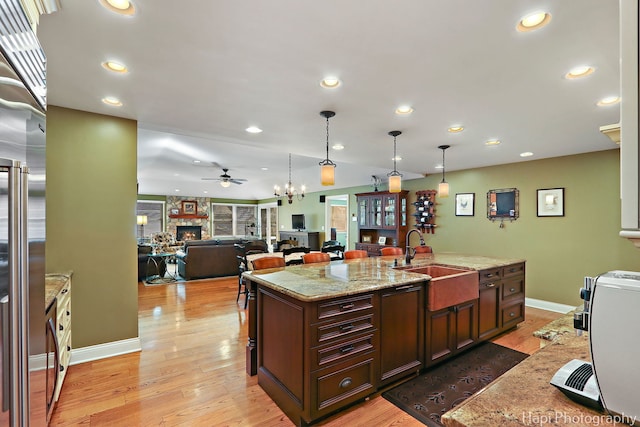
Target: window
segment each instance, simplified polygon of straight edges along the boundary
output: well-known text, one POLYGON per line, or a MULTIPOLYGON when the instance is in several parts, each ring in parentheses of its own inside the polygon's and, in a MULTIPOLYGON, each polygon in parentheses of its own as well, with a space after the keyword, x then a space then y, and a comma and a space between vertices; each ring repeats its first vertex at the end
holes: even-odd
POLYGON ((142 241, 149 241, 152 234, 158 232, 164 231, 163 217, 164 209, 164 202, 158 201, 138 201, 136 207, 136 215, 147 215, 147 225, 137 225, 137 237, 142 241))
POLYGON ((212 237, 247 236, 251 236, 255 234, 256 219, 257 213, 257 205, 251 205, 217 204, 212 203, 211 207, 212 217, 212 237))

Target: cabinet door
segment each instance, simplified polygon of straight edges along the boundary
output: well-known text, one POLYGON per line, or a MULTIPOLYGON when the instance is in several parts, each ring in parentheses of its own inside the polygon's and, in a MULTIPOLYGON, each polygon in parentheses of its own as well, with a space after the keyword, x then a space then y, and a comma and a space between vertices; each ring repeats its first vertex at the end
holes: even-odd
POLYGON ((456 315, 455 328, 455 333, 456 351, 460 351, 476 342, 478 338, 478 323, 477 319, 478 313, 477 309, 478 305, 476 299, 468 302, 460 304, 453 309, 456 315))
POLYGON ((478 312, 479 320, 479 338, 484 339, 490 337, 498 332, 500 324, 500 301, 501 285, 499 280, 480 283, 478 312))
POLYGON ((449 357, 454 351, 455 346, 454 339, 455 314, 449 307, 435 312, 426 311, 426 325, 427 329, 426 334, 426 357, 425 364, 429 366, 449 357))
POLYGON ((360 228, 369 226, 368 218, 369 220, 370 200, 368 197, 359 197, 358 200, 358 224, 360 228))
POLYGON ((383 201, 381 196, 370 196, 370 209, 369 226, 373 228, 378 228, 382 227, 383 223, 383 207, 382 205, 383 201))
POLYGON ((405 285, 381 292, 380 321, 381 350, 380 355, 380 378, 381 384, 387 383, 417 371, 422 367, 424 356, 424 332, 423 327, 424 321, 423 317, 424 309, 424 283, 405 285))
POLYGON ((383 217, 383 228, 395 228, 397 223, 397 198, 394 196, 385 196, 383 199, 384 206, 383 217))

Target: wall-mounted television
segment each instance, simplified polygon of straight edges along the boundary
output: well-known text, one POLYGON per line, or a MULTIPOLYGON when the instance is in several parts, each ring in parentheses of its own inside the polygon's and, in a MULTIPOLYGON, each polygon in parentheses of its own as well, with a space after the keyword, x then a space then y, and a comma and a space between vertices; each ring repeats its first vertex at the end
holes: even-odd
POLYGON ((303 214, 292 214, 292 229, 300 231, 305 229, 305 215, 303 214))

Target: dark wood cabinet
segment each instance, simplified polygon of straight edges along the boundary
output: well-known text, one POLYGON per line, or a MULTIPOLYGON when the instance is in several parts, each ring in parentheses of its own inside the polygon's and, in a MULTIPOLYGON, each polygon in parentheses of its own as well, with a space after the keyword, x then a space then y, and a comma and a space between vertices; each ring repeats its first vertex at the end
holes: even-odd
POLYGON ((385 385, 409 374, 417 372, 422 368, 424 361, 424 302, 425 288, 424 283, 417 283, 389 289, 380 292, 380 339, 384 344, 380 350, 380 385, 385 385))
POLYGON ((470 301, 436 311, 426 311, 426 355, 425 366, 431 366, 456 354, 475 344, 478 340, 478 300, 475 299, 470 301))
POLYGON ((396 246, 403 247, 408 229, 408 191, 402 191, 399 193, 381 192, 361 193, 357 194, 358 236, 355 248, 368 251, 369 256, 378 256, 380 248, 386 246, 396 246), (380 243, 380 238, 384 238, 384 243, 380 243))
POLYGON ((479 271, 479 302, 478 306, 479 316, 478 322, 479 330, 479 339, 485 339, 495 335, 499 332, 500 324, 500 301, 502 289, 501 282, 501 268, 479 271))

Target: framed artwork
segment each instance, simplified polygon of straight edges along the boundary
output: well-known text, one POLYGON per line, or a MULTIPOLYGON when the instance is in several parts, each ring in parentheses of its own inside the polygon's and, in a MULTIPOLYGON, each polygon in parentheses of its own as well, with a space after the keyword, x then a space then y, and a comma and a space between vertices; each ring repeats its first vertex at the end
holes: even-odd
POLYGON ((537 189, 537 217, 547 217, 552 216, 559 217, 564 216, 564 188, 553 188, 549 189, 537 189))
POLYGON ((456 193, 455 202, 455 216, 474 216, 475 198, 475 193, 456 193))
POLYGON ((386 243, 386 237, 379 237, 378 240, 378 244, 383 245, 387 244, 386 243))
POLYGON ((371 243, 371 236, 367 235, 363 235, 365 236, 362 236, 362 243, 371 243))
POLYGON ((170 209, 170 214, 173 215, 178 215, 180 212, 181 211, 177 208, 174 208, 170 209))
POLYGON ((191 215, 195 215, 197 212, 197 202, 195 201, 182 201, 182 213, 184 214, 191 215))

